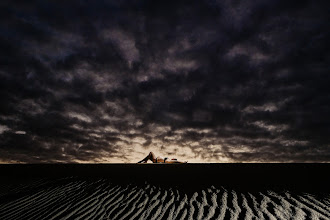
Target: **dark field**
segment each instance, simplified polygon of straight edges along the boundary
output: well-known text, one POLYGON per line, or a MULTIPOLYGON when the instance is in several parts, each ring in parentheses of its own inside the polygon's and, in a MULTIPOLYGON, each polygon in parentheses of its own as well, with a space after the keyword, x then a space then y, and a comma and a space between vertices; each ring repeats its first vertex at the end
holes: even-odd
POLYGON ((0 165, 1 180, 0 187, 0 219, 265 219, 330 219, 330 197, 329 164, 176 164, 33 164, 28 165, 0 165))

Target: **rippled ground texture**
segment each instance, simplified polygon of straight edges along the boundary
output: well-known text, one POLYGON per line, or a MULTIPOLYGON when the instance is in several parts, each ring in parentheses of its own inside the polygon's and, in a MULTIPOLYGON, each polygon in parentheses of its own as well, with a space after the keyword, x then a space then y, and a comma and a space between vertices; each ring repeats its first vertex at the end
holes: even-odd
POLYGON ((1 183, 0 188, 0 219, 112 219, 239 219, 330 219, 330 195, 315 195, 308 193, 293 193, 289 191, 274 191, 266 190, 258 192, 240 192, 226 189, 220 186, 212 186, 192 192, 186 193, 183 189, 163 187, 147 184, 117 184, 108 179, 85 180, 71 177, 56 179, 43 179, 35 180, 24 183, 9 184, 1 183))

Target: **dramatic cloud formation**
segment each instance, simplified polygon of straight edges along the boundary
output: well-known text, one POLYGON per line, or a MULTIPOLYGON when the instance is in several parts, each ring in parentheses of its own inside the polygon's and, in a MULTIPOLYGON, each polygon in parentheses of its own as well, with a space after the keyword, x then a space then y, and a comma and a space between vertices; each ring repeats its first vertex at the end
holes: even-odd
POLYGON ((330 16, 328 1, 218 1, 214 0, 196 1, 80 1, 1 1, 0 9, 0 162, 135 162, 141 159, 150 151, 163 156, 172 156, 192 162, 330 162, 330 86, 329 63, 330 16))

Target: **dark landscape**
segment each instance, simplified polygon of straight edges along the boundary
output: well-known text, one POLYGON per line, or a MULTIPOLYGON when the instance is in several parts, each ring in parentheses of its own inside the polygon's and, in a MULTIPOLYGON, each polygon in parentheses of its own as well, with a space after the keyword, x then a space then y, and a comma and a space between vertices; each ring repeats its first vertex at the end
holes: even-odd
POLYGON ((199 220, 234 219, 270 219, 275 220, 330 219, 330 64, 329 0, 266 0, 98 0, 44 1, 0 0, 0 220, 13 220, 92 219, 99 220, 136 219, 143 220, 178 219, 199 220))
POLYGON ((0 192, 0 219, 330 219, 330 197, 329 188, 330 182, 326 175, 330 168, 329 164, 251 164, 103 164, 33 164, 19 165, 9 164, 0 166, 1 177, 0 192))

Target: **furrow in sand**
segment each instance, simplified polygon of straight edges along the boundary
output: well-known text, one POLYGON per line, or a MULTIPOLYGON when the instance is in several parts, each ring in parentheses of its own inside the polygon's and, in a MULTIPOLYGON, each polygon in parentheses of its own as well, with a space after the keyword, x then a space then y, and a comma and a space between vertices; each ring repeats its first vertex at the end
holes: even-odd
MULTIPOLYGON (((42 194, 42 192, 41 187, 39 187, 37 192, 29 192, 28 195, 24 196, 25 197, 18 198, 6 204, 0 208, 0 210, 2 210, 11 207, 9 206, 14 206, 16 210, 20 205, 22 205, 26 204, 26 202, 31 200, 34 197, 35 200, 37 195, 42 194), (31 193, 34 193, 32 196, 31 193)), ((17 193, 21 193, 20 192, 17 192, 17 193)), ((28 188, 28 186, 25 187, 28 188)), ((24 193, 25 192, 21 192, 22 193, 24 193)), ((11 194, 12 195, 15 193, 11 194)))
POLYGON ((270 199, 272 201, 276 204, 276 208, 275 213, 279 219, 288 219, 292 218, 292 217, 296 211, 295 210, 289 202, 285 200, 274 192, 272 191, 267 191, 267 195, 270 199))
POLYGON ((56 212, 52 212, 52 214, 50 214, 46 217, 50 217, 48 218, 44 218, 47 219, 52 220, 58 218, 58 216, 60 216, 72 207, 72 204, 70 203, 68 204, 61 205, 57 210, 56 208, 56 212))
POLYGON ((170 211, 169 207, 170 207, 175 204, 174 203, 175 198, 174 194, 172 190, 169 191, 170 197, 166 200, 164 201, 164 205, 159 216, 159 219, 163 219, 170 211))
POLYGON ((74 200, 80 199, 80 197, 84 194, 77 188, 73 188, 69 189, 64 189, 64 196, 57 199, 59 200, 55 201, 54 200, 54 206, 49 206, 49 207, 46 213, 42 214, 38 214, 38 217, 35 218, 35 220, 40 219, 47 219, 55 217, 60 215, 70 208, 73 203, 74 205, 74 201, 71 200, 73 195, 74 195, 74 200), (61 204, 58 208, 55 204, 61 204))
POLYGON ((163 204, 166 199, 167 195, 167 191, 164 191, 163 195, 159 201, 159 202, 154 208, 150 214, 151 216, 150 218, 151 220, 158 219, 158 217, 160 214, 163 207, 163 204))
MULTIPOLYGON (((75 208, 74 212, 69 213, 68 215, 63 218, 64 219, 70 218, 79 219, 83 217, 88 214, 94 210, 96 204, 99 202, 99 198, 107 197, 108 192, 100 187, 100 191, 99 189, 96 194, 95 192, 92 198, 92 196, 88 197, 92 199, 86 200, 85 201, 85 202, 80 203, 80 204, 79 208, 75 208)), ((108 186, 109 188, 109 185, 108 186)))
POLYGON ((179 219, 181 220, 185 220, 187 217, 188 213, 188 209, 184 209, 179 219))
MULTIPOLYGON (((64 207, 65 210, 62 210, 62 208, 58 208, 54 210, 50 213, 48 213, 47 217, 50 219, 63 219, 63 216, 67 216, 72 214, 72 210, 76 209, 75 208, 74 206, 76 203, 72 201, 68 201, 61 206, 64 207)), ((85 197, 80 197, 83 198, 85 197)))
POLYGON ((148 208, 150 200, 155 196, 157 192, 153 189, 156 187, 150 185, 146 185, 148 186, 148 189, 146 189, 143 196, 144 198, 143 202, 137 206, 138 210, 137 212, 136 212, 132 215, 127 218, 131 219, 141 219, 141 217, 145 215, 145 213, 148 208), (142 208, 143 206, 143 210, 142 208))
POLYGON ((101 215, 103 213, 104 216, 105 214, 105 210, 106 212, 105 206, 113 200, 111 199, 108 198, 112 196, 115 195, 114 197, 111 197, 114 199, 115 198, 116 194, 120 193, 120 188, 121 190, 120 186, 115 186, 113 187, 108 191, 107 190, 107 195, 105 195, 102 199, 102 203, 100 209, 96 214, 95 212, 96 217, 93 219, 100 219, 102 218, 98 215, 101 215))
POLYGON ((132 204, 140 194, 140 190, 134 190, 134 193, 129 195, 126 199, 127 200, 122 201, 120 205, 112 217, 110 214, 109 217, 111 219, 118 219, 118 218, 128 207, 128 206, 132 204))
POLYGON ((271 191, 266 193, 244 194, 233 191, 229 192, 223 188, 219 189, 213 187, 198 191, 189 196, 182 194, 178 190, 166 189, 148 185, 141 187, 129 185, 125 187, 118 185, 114 185, 102 179, 97 181, 85 181, 74 179, 60 179, 51 181, 47 180, 30 182, 24 186, 12 187, 10 191, 1 197, 5 202, 0 202, 0 219, 29 219, 33 220, 50 219, 122 219, 195 219, 211 220, 218 219, 312 219, 330 219, 330 209, 328 198, 319 199, 310 194, 293 194, 286 192, 281 194, 271 191))
POLYGON ((157 217, 157 219, 163 219, 165 215, 167 212, 168 210, 169 212, 169 208, 173 203, 174 205, 174 195, 172 191, 173 190, 168 190, 170 191, 166 194, 169 194, 165 200, 162 201, 164 201, 162 205, 160 213, 157 217))
POLYGON ((304 197, 306 198, 314 203, 315 203, 319 206, 323 208, 323 210, 324 210, 329 213, 330 211, 330 205, 329 203, 327 204, 321 201, 316 199, 313 195, 307 194, 305 194, 304 197))
POLYGON ((309 212, 310 216, 308 217, 311 219, 320 219, 321 217, 325 219, 327 219, 329 218, 325 215, 312 208, 308 206, 302 202, 293 197, 289 192, 285 193, 286 198, 296 204, 296 207, 303 209, 309 212))
POLYGON ((240 211, 241 210, 236 208, 238 207, 237 197, 236 193, 233 191, 232 190, 229 194, 227 191, 226 200, 226 207, 224 215, 224 219, 238 219, 240 211))
POLYGON ((232 199, 233 197, 232 202, 233 208, 231 209, 229 209, 231 213, 231 219, 238 219, 241 212, 241 208, 240 208, 238 203, 238 199, 237 195, 235 191, 231 191, 232 199))
POLYGON ((330 197, 326 198, 323 198, 323 202, 330 207, 330 197))
POLYGON ((252 201, 252 205, 254 210, 256 211, 258 218, 259 219, 265 219, 262 212, 261 211, 260 205, 259 205, 255 196, 254 196, 250 193, 248 193, 249 196, 252 201))
POLYGON ((46 212, 39 214, 41 213, 35 214, 37 215, 30 218, 31 220, 44 219, 51 219, 55 218, 55 217, 60 215, 66 211, 66 210, 70 208, 72 204, 69 202, 65 202, 58 199, 54 201, 48 206, 48 210, 46 212), (62 204, 59 206, 55 205, 57 204, 62 204), (57 208, 52 208, 52 207, 56 207, 57 208))
POLYGON ((31 193, 30 193, 22 198, 18 198, 13 201, 9 202, 9 203, 4 205, 0 210, 3 213, 5 213, 8 208, 9 210, 13 207, 18 208, 21 206, 22 206, 26 205, 26 201, 29 201, 34 198, 39 198, 37 197, 43 194, 42 190, 31 195, 31 193))
POLYGON ((144 192, 142 189, 138 191, 137 196, 138 196, 137 199, 132 200, 130 200, 135 202, 131 203, 127 203, 125 207, 124 207, 122 212, 119 214, 117 218, 120 219, 127 219, 127 217, 131 215, 133 212, 137 210, 137 204, 140 204, 142 201, 144 193, 144 192))
POLYGON ((131 216, 128 216, 127 219, 132 219, 130 220, 137 219, 139 215, 145 208, 148 203, 149 199, 145 194, 143 194, 144 200, 140 203, 139 204, 137 207, 137 211, 131 216))
MULTIPOLYGON (((138 198, 140 199, 137 199, 135 204, 136 204, 138 205, 134 208, 137 210, 135 210, 136 212, 134 214, 137 216, 139 212, 143 211, 140 209, 139 208, 139 207, 143 207, 144 203, 145 205, 146 199, 148 202, 148 199, 145 194, 147 190, 147 189, 143 189, 145 190, 142 190, 140 194, 142 195, 138 198), (143 198, 144 196, 145 198, 145 200, 141 202, 140 202, 143 198)), ((103 213, 101 217, 103 217, 108 213, 103 213)), ((128 219, 130 214, 131 216, 133 213, 129 213, 127 216, 128 219)), ((148 186, 146 187, 148 188, 148 186)))
POLYGON ((178 218, 180 212, 182 211, 182 213, 185 206, 188 202, 188 200, 187 195, 183 195, 185 196, 181 199, 180 200, 180 196, 178 196, 176 202, 179 203, 178 207, 174 210, 172 215, 173 217, 173 219, 177 219, 177 216, 178 218))
POLYGON ((147 218, 155 207, 156 207, 159 202, 157 199, 161 194, 159 190, 150 200, 149 198, 148 204, 146 208, 141 215, 139 219, 147 219, 147 218))
MULTIPOLYGON (((26 213, 26 217, 35 220, 44 214, 49 213, 49 212, 55 204, 63 201, 63 197, 64 199, 67 195, 65 193, 74 191, 74 188, 72 188, 73 185, 69 183, 67 185, 56 187, 58 188, 55 188, 56 191, 49 196, 45 196, 45 198, 44 199, 39 201, 38 206, 34 208, 31 208, 29 213, 26 213)), ((73 196, 72 192, 70 195, 72 194, 73 196)))
POLYGON ((190 200, 189 199, 189 204, 188 215, 187 219, 192 220, 193 220, 195 209, 195 206, 192 204, 195 202, 198 195, 198 194, 196 191, 192 196, 190 200))
POLYGON ((249 205, 248 201, 244 194, 241 193, 242 201, 242 208, 245 209, 245 214, 244 219, 246 220, 250 220, 250 219, 252 220, 252 218, 257 218, 257 216, 255 216, 252 209, 249 205))
POLYGON ((163 219, 173 219, 173 215, 176 208, 175 199, 176 201, 175 197, 174 200, 172 204, 170 206, 165 214, 164 213, 163 219))
POLYGON ((177 202, 176 201, 178 200, 178 196, 177 191, 173 191, 172 189, 169 189, 170 197, 171 201, 173 198, 173 201, 171 202, 169 201, 170 204, 168 205, 167 210, 163 213, 162 218, 165 219, 173 219, 173 215, 176 205, 177 202))
POLYGON ((297 207, 295 206, 282 196, 274 192, 270 192, 272 193, 267 194, 279 200, 281 204, 284 209, 283 210, 286 215, 287 219, 305 219, 306 217, 306 213, 299 207, 297 207))
POLYGON ((80 219, 82 218, 87 219, 86 215, 90 214, 91 212, 95 211, 100 204, 101 204, 100 201, 104 199, 108 193, 108 187, 110 187, 110 185, 106 185, 100 192, 100 193, 95 196, 90 202, 84 204, 84 208, 83 206, 74 216, 70 216, 70 218, 72 217, 75 219, 80 219))
POLYGON ((15 219, 18 216, 22 217, 23 216, 25 217, 29 212, 33 211, 33 208, 42 202, 44 202, 48 197, 54 193, 54 191, 57 191, 57 189, 47 190, 41 189, 40 193, 37 194, 37 196, 33 197, 32 196, 30 200, 26 200, 25 203, 15 206, 15 204, 12 205, 12 207, 8 208, 4 211, 2 212, 3 214, 2 218, 7 219, 10 217, 15 219))
POLYGON ((106 216, 108 219, 112 219, 112 215, 115 215, 118 210, 117 209, 122 206, 136 190, 137 189, 132 188, 131 190, 130 185, 127 190, 122 192, 121 196, 108 206, 106 212, 106 216))
POLYGON ((104 202, 104 203, 102 207, 104 208, 104 212, 102 214, 102 218, 106 218, 108 214, 109 210, 111 210, 111 207, 117 204, 124 196, 125 191, 128 190, 128 186, 127 185, 124 189, 119 186, 119 187, 112 195, 108 195, 104 202))
POLYGON ((37 216, 45 213, 48 212, 48 208, 52 206, 54 206, 61 196, 64 195, 64 192, 59 191, 59 189, 58 188, 55 192, 50 194, 51 195, 46 197, 42 200, 38 200, 40 201, 36 202, 34 207, 30 207, 30 209, 26 212, 24 213, 24 217, 27 219, 31 219, 35 220, 37 216))
POLYGON ((237 203, 240 209, 239 215, 238 216, 238 220, 244 219, 245 220, 247 216, 247 210, 244 206, 243 208, 243 200, 242 193, 239 191, 236 192, 235 190, 235 192, 237 197, 237 203))
POLYGON ((101 207, 103 203, 108 197, 109 193, 112 193, 111 184, 105 184, 105 187, 101 190, 104 191, 93 198, 94 201, 92 201, 88 204, 86 203, 84 208, 83 208, 73 216, 72 216, 69 218, 74 217, 75 219, 79 219, 84 218, 82 219, 87 219, 96 214, 97 210, 101 207), (88 215, 89 213, 89 216, 85 216, 88 215), (110 191, 109 189, 110 187, 110 191))
POLYGON ((251 210, 253 214, 253 217, 254 215, 256 219, 257 218, 259 217, 257 210, 255 210, 254 201, 251 197, 250 198, 249 192, 246 192, 244 195, 245 200, 246 198, 246 203, 247 205, 251 210))
POLYGON ((115 189, 114 188, 116 187, 111 187, 111 185, 108 185, 107 189, 105 189, 105 193, 102 195, 98 196, 98 205, 93 208, 92 211, 93 211, 89 216, 85 216, 84 219, 98 219, 97 216, 102 215, 100 214, 105 213, 105 209, 104 205, 106 200, 109 199, 110 195, 114 193, 115 189))
POLYGON ((323 215, 328 217, 329 219, 330 217, 330 213, 328 209, 327 208, 323 208, 322 204, 321 203, 314 200, 311 200, 307 197, 301 196, 297 196, 297 197, 301 203, 305 204, 307 206, 323 215))
POLYGON ((130 191, 130 186, 126 186, 125 188, 120 188, 113 197, 109 198, 104 204, 105 211, 104 216, 106 216, 107 219, 109 216, 116 207, 117 206, 119 206, 122 201, 125 197, 126 193, 130 191))
MULTIPOLYGON (((85 203, 85 207, 76 212, 75 215, 71 216, 70 216, 64 219, 70 218, 73 218, 77 220, 82 219, 87 219, 86 215, 90 214, 92 215, 100 204, 100 202, 98 198, 93 198, 89 203, 85 203)), ((99 195, 102 196, 107 193, 105 192, 104 192, 99 195)))
POLYGON ((271 203, 271 202, 270 198, 265 195, 261 193, 260 194, 260 195, 262 198, 260 206, 261 210, 268 218, 269 219, 274 220, 278 219, 268 210, 269 205, 267 204, 271 203))
POLYGON ((210 203, 213 205, 209 205, 209 212, 208 210, 207 214, 204 219, 207 220, 209 220, 215 215, 215 211, 218 205, 217 202, 217 197, 216 193, 214 193, 212 189, 207 189, 208 194, 210 194, 210 203))
POLYGON ((209 207, 207 200, 206 195, 204 190, 200 191, 202 192, 197 192, 198 195, 195 200, 194 204, 196 212, 194 214, 194 219, 201 219, 208 210, 208 205, 209 207))
POLYGON ((212 216, 211 215, 210 220, 217 220, 220 214, 220 204, 218 202, 218 196, 220 192, 221 191, 213 186, 212 185, 210 189, 209 189, 212 194, 211 201, 214 200, 213 203, 214 201, 213 205, 215 206, 214 208, 214 212, 212 216))
POLYGON ((197 211, 198 209, 197 215, 197 219, 204 219, 205 214, 209 212, 206 212, 205 208, 209 209, 209 205, 207 199, 206 194, 204 190, 203 189, 200 197, 201 199, 200 203, 198 200, 200 199, 195 200, 197 201, 196 202, 198 208, 197 211))
POLYGON ((274 215, 276 219, 281 219, 285 220, 289 218, 291 216, 288 211, 290 211, 290 208, 289 210, 285 210, 283 206, 281 205, 282 203, 280 200, 276 199, 273 198, 275 197, 269 196, 273 193, 269 191, 268 194, 268 195, 261 193, 260 193, 267 202, 272 206, 273 212, 269 211, 268 211, 268 207, 269 206, 265 207, 267 211, 273 215, 274 215), (281 204, 276 203, 277 200, 281 204))
POLYGON ((57 217, 61 219, 66 219, 73 215, 86 206, 86 202, 91 201, 91 198, 95 197, 102 189, 101 190, 98 186, 94 191, 95 192, 89 195, 89 193, 85 191, 84 191, 83 195, 84 193, 85 198, 82 199, 76 203, 72 205, 70 209, 65 213, 64 213, 60 216, 57 217))
POLYGON ((34 198, 37 198, 43 194, 43 192, 41 191, 36 193, 31 195, 31 194, 25 196, 23 199, 17 198, 0 208, 0 212, 2 217, 5 217, 7 214, 8 213, 12 212, 13 209, 18 210, 22 207, 25 208, 23 207, 27 206, 28 201, 29 201, 34 198))
POLYGON ((226 190, 223 190, 223 192, 220 191, 219 193, 221 194, 221 198, 217 194, 217 197, 221 200, 219 201, 218 202, 220 210, 219 216, 216 218, 221 219, 225 219, 226 212, 227 208, 227 202, 228 194, 226 190))
POLYGON ((0 219, 16 219, 20 218, 20 219, 24 218, 25 220, 27 217, 27 213, 28 215, 31 211, 31 208, 30 207, 32 206, 36 204, 33 202, 32 201, 29 205, 31 206, 29 207, 29 206, 24 207, 24 209, 15 210, 11 210, 13 211, 6 214, 7 215, 0 216, 0 219))
MULTIPOLYGON (((63 197, 62 199, 64 200, 63 203, 66 203, 72 205, 70 206, 76 205, 82 201, 82 200, 87 198, 85 197, 89 195, 88 190, 89 190, 93 189, 94 191, 93 187, 95 187, 95 183, 91 182, 93 183, 86 183, 86 186, 84 187, 78 187, 70 190, 68 189, 64 189, 66 190, 64 199, 63 197)), ((97 190, 97 188, 95 189, 96 190, 97 190)))

